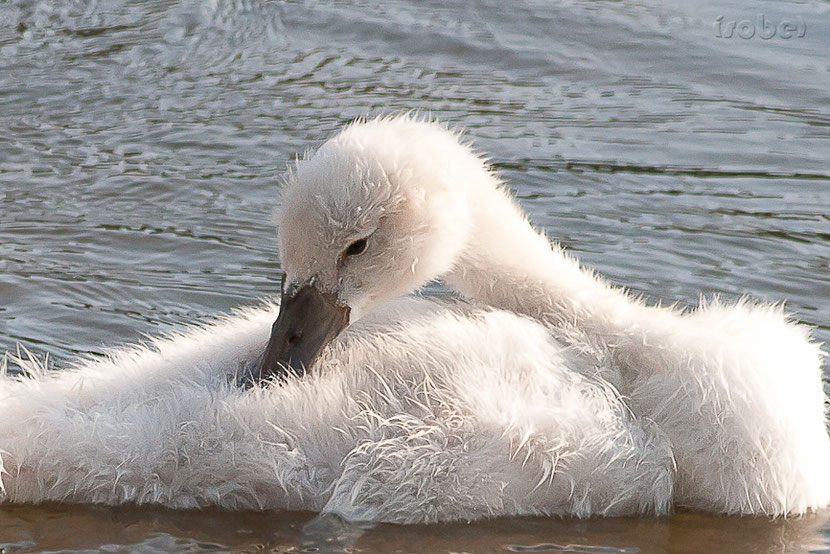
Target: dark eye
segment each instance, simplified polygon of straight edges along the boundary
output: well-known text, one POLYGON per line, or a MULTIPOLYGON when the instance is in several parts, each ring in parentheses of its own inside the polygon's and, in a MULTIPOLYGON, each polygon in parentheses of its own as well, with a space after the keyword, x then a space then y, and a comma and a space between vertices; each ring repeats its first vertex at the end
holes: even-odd
POLYGON ((360 239, 353 242, 344 250, 343 254, 345 257, 356 256, 362 254, 366 250, 368 242, 366 238, 360 239))

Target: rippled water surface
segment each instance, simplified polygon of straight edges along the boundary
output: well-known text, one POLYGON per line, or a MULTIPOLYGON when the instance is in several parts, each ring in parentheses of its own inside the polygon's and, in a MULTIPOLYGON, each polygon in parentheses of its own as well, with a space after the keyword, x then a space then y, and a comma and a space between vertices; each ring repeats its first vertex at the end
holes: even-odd
MULTIPOLYGON (((535 222, 604 274, 653 300, 696 304, 700 294, 782 301, 823 340, 830 342, 830 9, 828 2, 685 2, 681 0, 526 2, 408 2, 124 1, 70 2, 0 1, 0 352, 21 346, 51 357, 57 369, 78 354, 90 355, 276 294, 279 268, 271 220, 280 176, 289 160, 355 117, 415 108, 467 129, 478 148, 488 152, 535 222), (725 37, 732 21, 755 25, 753 38, 725 37), (787 21, 797 30, 787 39, 779 32, 787 21)), ((242 514, 55 506, 0 509, 0 542, 11 550, 110 549, 181 550, 350 548, 356 551, 521 551, 578 548, 615 552, 674 550, 791 551, 830 549, 830 515, 795 520, 735 519, 683 514, 664 520, 508 520, 467 525, 359 528, 305 514, 242 514)))

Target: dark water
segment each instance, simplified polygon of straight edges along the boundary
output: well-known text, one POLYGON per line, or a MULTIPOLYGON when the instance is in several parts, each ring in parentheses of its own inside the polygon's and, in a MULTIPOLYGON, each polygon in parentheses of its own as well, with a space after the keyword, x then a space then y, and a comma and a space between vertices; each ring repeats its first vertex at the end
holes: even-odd
MULTIPOLYGON (((278 289, 278 266, 271 222, 279 177, 288 161, 356 116, 417 108, 466 129, 479 148, 489 153, 536 222, 602 273, 651 299, 697 304, 699 293, 782 301, 824 341, 830 338, 830 2, 601 1, 444 3, 440 2, 237 2, 0 1, 0 352, 22 345, 61 364, 77 354, 91 354, 273 295, 278 289)), ((796 551, 830 549, 830 514, 797 520, 733 519, 684 514, 665 520, 506 520, 465 526, 345 528, 307 516, 59 507, 0 509, 0 540, 9 550, 111 549, 180 550, 352 548, 356 551, 519 551, 530 546, 560 550, 570 545, 643 550, 796 551)))
POLYGON ((469 524, 444 524, 428 526, 349 525, 331 516, 319 517, 309 513, 268 514, 253 512, 224 512, 217 510, 194 512, 159 509, 80 507, 50 505, 42 508, 18 507, 0 509, 0 531, 6 552, 56 551, 157 552, 347 552, 362 553, 503 552, 581 552, 623 554, 662 552, 692 553, 709 552, 749 553, 826 551, 827 519, 815 515, 794 520, 770 521, 764 518, 722 518, 684 513, 661 519, 615 518, 574 521, 546 518, 505 519, 469 524))

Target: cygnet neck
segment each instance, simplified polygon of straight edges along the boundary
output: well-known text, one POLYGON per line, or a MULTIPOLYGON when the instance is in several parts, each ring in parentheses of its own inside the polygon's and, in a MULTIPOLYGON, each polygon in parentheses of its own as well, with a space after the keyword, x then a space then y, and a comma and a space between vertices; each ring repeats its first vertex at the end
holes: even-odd
POLYGON ((476 187, 469 199, 472 225, 466 245, 451 271, 444 278, 447 284, 469 299, 479 303, 529 316, 556 328, 576 328, 582 333, 608 335, 630 330, 646 306, 626 295, 623 290, 613 287, 580 264, 532 227, 517 204, 504 190, 493 185, 476 187))

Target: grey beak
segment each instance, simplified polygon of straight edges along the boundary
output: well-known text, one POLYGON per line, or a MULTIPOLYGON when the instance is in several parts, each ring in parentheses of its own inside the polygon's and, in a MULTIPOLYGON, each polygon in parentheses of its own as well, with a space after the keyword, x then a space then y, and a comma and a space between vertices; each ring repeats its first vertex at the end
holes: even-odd
POLYGON ((350 307, 339 304, 333 295, 321 291, 312 285, 305 285, 288 295, 283 293, 279 315, 272 327, 271 337, 266 348, 259 374, 259 382, 275 377, 285 379, 291 374, 303 375, 326 345, 336 338, 349 322, 350 307))

